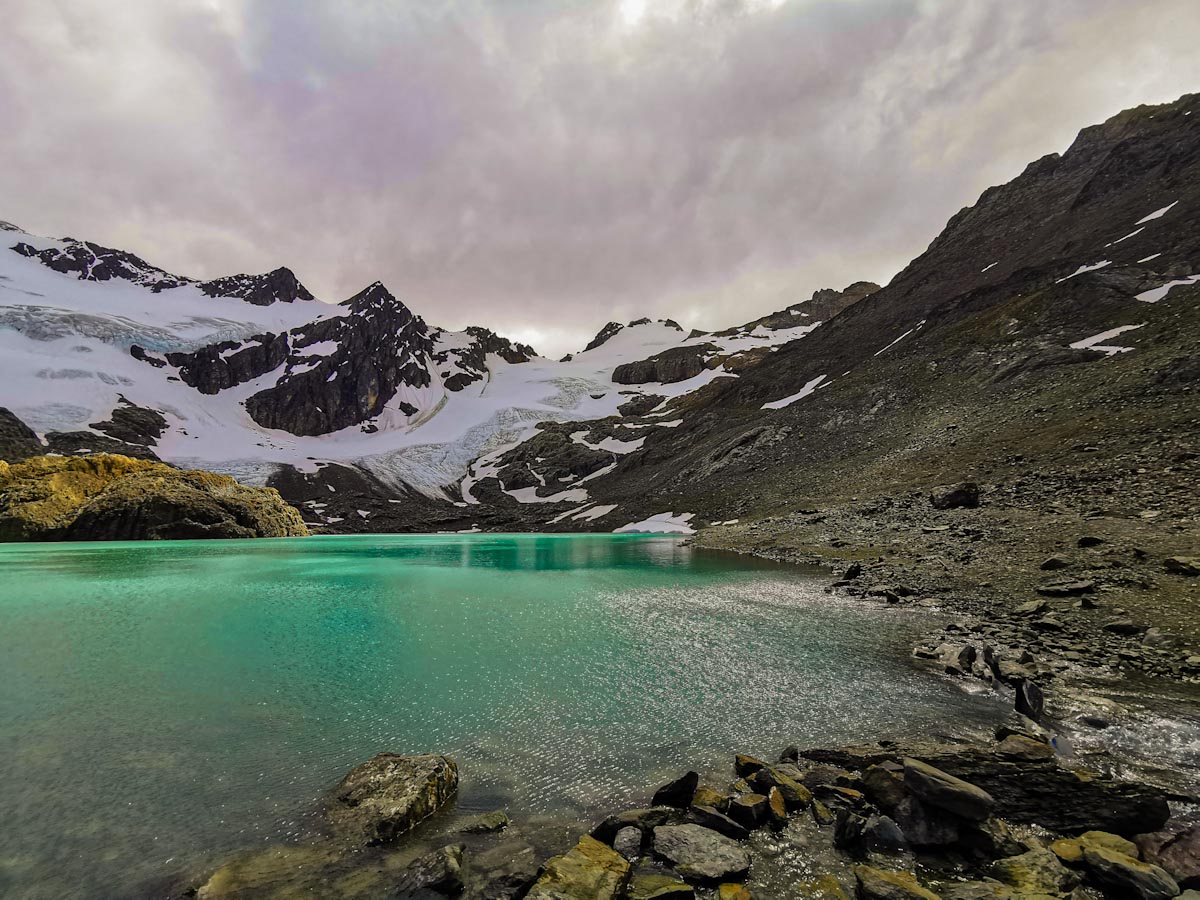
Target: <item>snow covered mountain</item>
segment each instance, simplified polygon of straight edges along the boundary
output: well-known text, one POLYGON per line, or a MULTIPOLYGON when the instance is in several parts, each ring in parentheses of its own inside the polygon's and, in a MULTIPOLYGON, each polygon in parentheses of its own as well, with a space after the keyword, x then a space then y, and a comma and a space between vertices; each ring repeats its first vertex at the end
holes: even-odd
POLYGON ((42 238, 0 223, 0 454, 107 451, 146 455, 277 487, 314 528, 329 530, 678 530, 813 506, 815 497, 857 497, 864 483, 895 494, 992 470, 1000 447, 1013 460, 1056 459, 1059 445, 1104 423, 1114 473, 1146 446, 1161 445, 1182 458, 1192 453, 1200 303, 1200 107, 1190 94, 1171 104, 1133 109, 1083 131, 1064 155, 1050 154, 955 215, 929 247, 884 288, 862 281, 722 332, 686 332, 670 320, 607 324, 582 351, 555 361, 477 326, 456 333, 431 326, 378 282, 337 305, 317 301, 287 269, 202 282, 170 274, 131 254, 76 240, 42 238))
MULTIPOLYGON (((735 378, 739 364, 808 334, 818 323, 800 304, 769 319, 716 334, 687 334, 674 322, 611 323, 581 352, 557 362, 477 326, 458 332, 431 327, 378 282, 337 305, 318 302, 288 269, 201 282, 165 272, 132 254, 77 240, 39 237, 5 224, 0 260, 0 406, 35 432, 50 452, 115 451, 151 455, 175 464, 233 474, 250 483, 267 483, 284 468, 311 475, 330 465, 350 466, 369 474, 376 486, 401 498, 415 491, 435 501, 471 505, 479 502, 472 492, 493 459, 534 435, 540 422, 604 419, 625 410, 646 412, 722 378, 735 378)), ((534 491, 508 490, 517 501, 542 502, 534 491)))

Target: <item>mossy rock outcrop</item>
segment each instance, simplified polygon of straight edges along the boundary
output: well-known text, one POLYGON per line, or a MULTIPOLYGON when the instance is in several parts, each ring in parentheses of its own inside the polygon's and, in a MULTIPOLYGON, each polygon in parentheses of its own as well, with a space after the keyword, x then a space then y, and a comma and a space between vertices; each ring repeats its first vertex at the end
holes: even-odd
POLYGON ((298 511, 286 504, 274 489, 243 486, 231 477, 198 470, 182 471, 162 463, 112 454, 97 454, 84 457, 36 456, 12 465, 0 460, 0 541, 65 540, 69 541, 303 536, 309 534, 298 511))

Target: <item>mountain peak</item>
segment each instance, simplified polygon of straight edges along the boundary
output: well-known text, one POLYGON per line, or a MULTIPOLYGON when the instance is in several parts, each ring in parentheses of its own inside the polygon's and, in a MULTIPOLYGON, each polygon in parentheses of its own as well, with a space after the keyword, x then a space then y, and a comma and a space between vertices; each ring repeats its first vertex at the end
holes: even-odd
POLYGON ((93 242, 66 238, 62 247, 51 247, 40 251, 27 244, 19 244, 11 249, 25 256, 37 259, 49 268, 62 274, 73 275, 83 281, 104 281, 120 279, 143 285, 155 293, 190 283, 189 279, 178 277, 154 266, 132 253, 102 246, 93 242))
POLYGON ((280 267, 265 274, 253 275, 242 274, 224 277, 201 283, 199 289, 209 297, 236 297, 258 306, 267 306, 277 302, 291 303, 297 301, 308 301, 316 299, 287 267, 280 267))

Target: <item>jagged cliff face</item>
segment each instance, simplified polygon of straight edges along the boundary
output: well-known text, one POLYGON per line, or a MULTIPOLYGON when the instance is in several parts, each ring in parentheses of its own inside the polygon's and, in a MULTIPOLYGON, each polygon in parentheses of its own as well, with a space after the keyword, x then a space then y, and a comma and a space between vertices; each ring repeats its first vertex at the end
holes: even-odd
MULTIPOLYGON (((1075 428, 1084 408, 1118 432, 1138 418, 1111 412, 1144 409, 1156 421, 1185 415, 1183 401, 1196 379, 1196 293, 1200 291, 1200 122, 1193 97, 1129 112, 1083 132, 1068 152, 1040 160, 954 217, 927 250, 884 288, 862 281, 723 331, 686 333, 671 320, 607 324, 585 349, 556 363, 479 326, 456 332, 431 327, 378 283, 336 306, 316 302, 289 270, 201 282, 170 275, 133 256, 79 241, 38 238, 7 226, 10 251, 0 252, 0 364, 4 371, 0 444, 11 453, 129 451, 281 485, 312 524, 336 530, 451 528, 618 528, 649 518, 684 527, 746 515, 830 490, 851 479, 919 477, 947 446, 978 442, 1020 447, 1023 432, 1053 431, 1055 417, 1075 428)), ((968 466, 952 453, 940 457, 948 468, 968 466)))

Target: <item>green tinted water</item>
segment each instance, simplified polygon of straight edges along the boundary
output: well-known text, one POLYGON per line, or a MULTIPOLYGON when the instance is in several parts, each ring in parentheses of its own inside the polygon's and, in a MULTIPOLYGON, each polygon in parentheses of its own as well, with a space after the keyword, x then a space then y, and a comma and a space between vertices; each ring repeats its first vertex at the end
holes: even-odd
POLYGON ((929 624, 919 616, 829 598, 812 574, 693 550, 674 539, 625 536, 338 536, 272 541, 33 545, 0 545, 0 895, 21 897, 144 896, 157 881, 200 868, 234 850, 304 834, 314 799, 351 766, 381 750, 452 753, 464 772, 460 807, 578 818, 644 798, 646 789, 684 767, 724 766, 731 750, 769 753, 788 743, 829 742, 991 718, 995 707, 912 671, 904 658, 913 632, 929 624))

